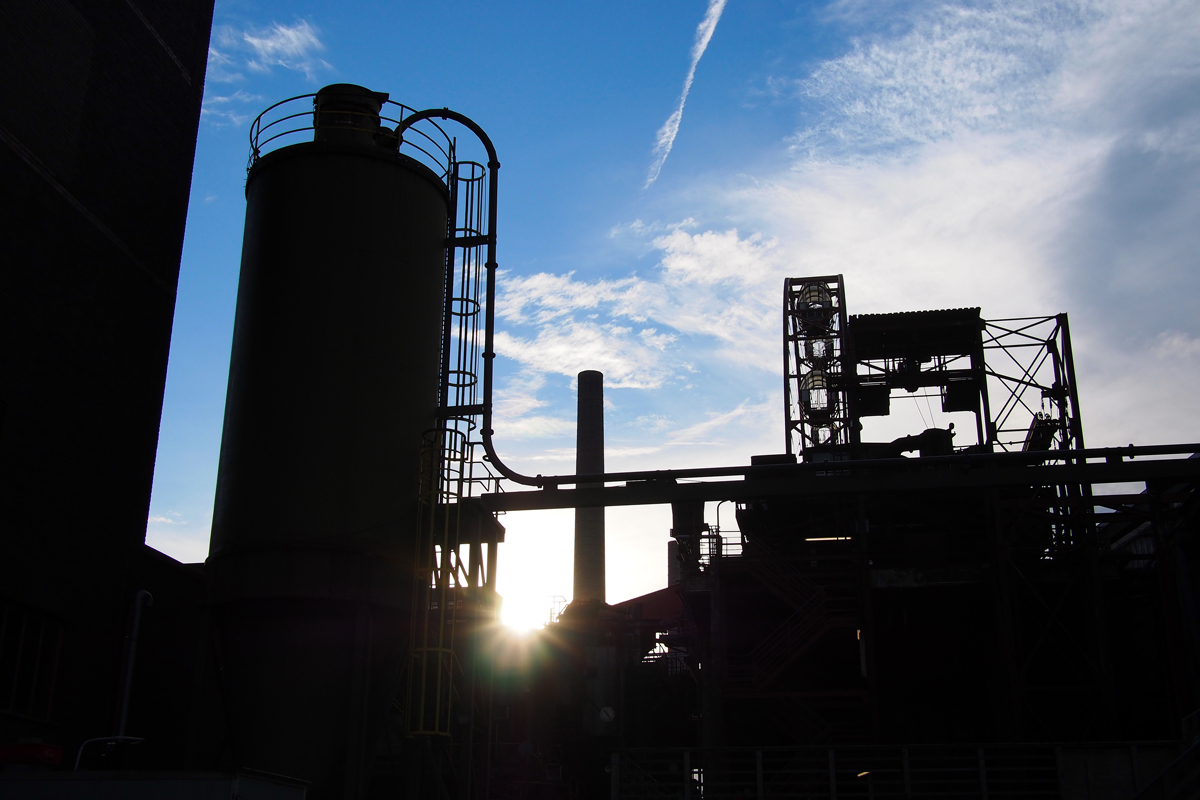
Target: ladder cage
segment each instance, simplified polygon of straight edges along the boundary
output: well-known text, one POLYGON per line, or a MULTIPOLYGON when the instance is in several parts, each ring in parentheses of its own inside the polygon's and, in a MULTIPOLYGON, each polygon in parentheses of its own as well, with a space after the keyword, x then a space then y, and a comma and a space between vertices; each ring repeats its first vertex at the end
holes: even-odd
POLYGON ((832 276, 785 279, 784 291, 783 336, 785 377, 785 429, 787 453, 804 456, 814 448, 850 444, 851 422, 845 387, 846 361, 844 334, 846 327, 846 309, 843 278, 832 276))
POLYGON ((455 705, 464 702, 473 709, 480 686, 471 664, 464 663, 456 647, 462 621, 494 615, 496 604, 487 596, 494 585, 494 560, 489 552, 487 569, 481 557, 483 542, 463 540, 464 501, 486 491, 499 491, 498 476, 486 465, 482 443, 477 437, 481 410, 482 332, 485 304, 488 205, 488 168, 474 161, 456 160, 457 142, 452 140, 448 182, 452 212, 447 227, 445 304, 443 314, 442 369, 438 425, 426 431, 422 447, 414 589, 406 699, 406 731, 411 735, 452 737, 455 705))

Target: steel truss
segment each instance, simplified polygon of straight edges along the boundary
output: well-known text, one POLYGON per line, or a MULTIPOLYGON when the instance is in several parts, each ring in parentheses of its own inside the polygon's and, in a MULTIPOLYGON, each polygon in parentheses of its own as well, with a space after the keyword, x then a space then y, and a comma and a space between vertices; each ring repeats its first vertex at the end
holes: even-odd
POLYGON ((988 381, 986 427, 987 442, 1004 451, 1018 450, 1031 451, 1084 449, 1084 443, 1067 314, 1053 316, 984 320, 983 339, 988 381))
MULTIPOLYGON (((858 442, 861 417, 888 414, 888 394, 899 387, 911 392, 932 387, 939 389, 943 411, 974 411, 977 422, 977 437, 983 451, 1034 451, 1083 449, 1084 443, 1067 314, 978 321, 981 333, 971 346, 951 347, 918 360, 860 352, 855 331, 870 318, 878 326, 879 315, 848 318, 843 277, 838 275, 785 279, 783 320, 785 435, 786 452, 806 459, 843 460, 858 442)), ((950 312, 915 312, 910 317, 964 314, 966 310, 950 312)), ((900 314, 897 324, 903 326, 911 315, 900 314)))

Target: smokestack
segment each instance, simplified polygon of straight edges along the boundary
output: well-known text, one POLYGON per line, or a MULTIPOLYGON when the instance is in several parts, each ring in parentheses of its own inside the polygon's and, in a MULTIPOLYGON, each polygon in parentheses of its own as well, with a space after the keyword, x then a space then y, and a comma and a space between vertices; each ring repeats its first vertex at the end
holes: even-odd
MULTIPOLYGON (((575 512, 574 573, 573 601, 606 600, 605 587, 605 508, 601 507, 577 508, 575 512)), ((576 474, 599 474, 604 472, 603 391, 603 374, 598 371, 589 370, 578 373, 577 449, 576 474)), ((580 483, 579 488, 600 488, 603 483, 580 483)))

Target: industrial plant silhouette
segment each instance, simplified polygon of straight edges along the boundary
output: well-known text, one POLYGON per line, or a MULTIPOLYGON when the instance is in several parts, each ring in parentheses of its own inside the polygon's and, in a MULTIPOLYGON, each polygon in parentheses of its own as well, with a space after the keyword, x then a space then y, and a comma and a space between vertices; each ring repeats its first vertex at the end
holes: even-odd
POLYGON ((442 798, 446 800, 805 798, 1156 798, 1200 796, 1200 619, 1196 591, 1198 444, 1087 449, 1067 315, 991 320, 978 308, 852 315, 853 275, 795 277, 784 282, 781 315, 785 391, 779 450, 734 467, 606 473, 602 374, 580 373, 575 474, 526 477, 507 466, 494 448, 492 410, 500 157, 484 129, 456 110, 413 110, 364 87, 342 83, 273 105, 252 124, 245 233, 210 553, 205 564, 181 564, 143 544, 212 9, 204 0, 102 11, 50 0, 5 13, 0 138, 4 168, 2 456, 4 529, 0 557, 0 797, 442 798), (575 508, 574 601, 539 634, 520 640, 500 631, 496 579, 504 510, 575 508), (669 587, 640 598, 605 602, 604 507, 670 503, 669 587), (864 440, 863 419, 889 415, 893 398, 920 396, 961 421, 882 442, 864 440), (736 529, 704 523, 709 503, 731 503, 736 529))

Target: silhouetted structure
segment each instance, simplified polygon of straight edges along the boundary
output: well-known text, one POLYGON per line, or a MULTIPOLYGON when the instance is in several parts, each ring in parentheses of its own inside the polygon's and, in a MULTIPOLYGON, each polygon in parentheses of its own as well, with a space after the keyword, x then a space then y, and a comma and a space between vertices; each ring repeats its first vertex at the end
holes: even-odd
POLYGON ((1130 463, 1135 456, 1188 455, 1196 446, 1085 451, 1066 315, 985 321, 977 308, 850 316, 842 276, 788 279, 784 292, 786 454, 754 457, 743 481, 683 484, 677 478, 705 476, 705 471, 605 476, 623 485, 485 497, 490 508, 670 501, 673 509, 673 587, 581 618, 569 610, 544 635, 546 677, 497 694, 505 723, 496 736, 524 739, 525 773, 499 763, 501 797, 992 797, 1131 798, 1140 791, 1192 797, 1198 755, 1190 731, 1200 699, 1197 607, 1189 564, 1197 555, 1197 458, 1130 463), (886 415, 905 396, 938 401, 944 413, 969 413, 976 441, 955 442, 955 430, 931 428, 887 442, 863 441, 863 418, 886 415), (599 646, 608 646, 608 704, 620 725, 605 735, 593 730, 585 712, 601 704, 587 689, 599 646), (705 500, 737 500, 738 531, 721 531, 703 521, 705 500), (557 705, 559 723, 547 729, 548 709, 557 705), (1129 493, 1128 480, 1144 480, 1146 491, 1129 493))
POLYGON ((115 762, 184 766, 192 702, 204 696, 193 680, 205 589, 202 572, 145 547, 144 540, 211 21, 212 0, 164 3, 47 1, 0 3, 0 174, 0 318, 3 360, 0 369, 0 742, 12 767, 62 760, 69 769, 83 741, 123 733, 147 740, 127 752, 100 741, 82 755, 82 767, 115 762), (142 608, 136 652, 132 649, 134 608, 142 608), (153 594, 153 604, 135 599, 141 589, 153 594))
POLYGON ((27 771, 0 784, 78 797, 106 791, 95 771, 137 766, 115 780, 244 793, 263 780, 280 796, 445 798, 998 797, 1098 798, 1195 796, 1200 639, 1191 565, 1196 552, 1196 445, 1085 450, 1066 316, 987 321, 974 309, 850 316, 842 276, 789 279, 784 289, 785 447, 746 466, 600 474, 603 470, 600 373, 580 375, 580 475, 524 476, 505 466, 491 445, 498 155, 480 126, 447 108, 418 112, 359 86, 337 85, 275 105, 252 124, 247 223, 211 554, 206 565, 181 565, 144 547, 143 538, 211 6, 185 4, 149 14, 132 2, 85 12, 62 0, 1 13, 5 79, 25 96, 3 110, 0 153, 13 189, 6 202, 4 257, 16 265, 2 294, 9 351, 2 396, 6 534, 0 564, 0 762, 27 771), (647 596, 608 606, 594 554, 579 599, 533 641, 513 642, 497 633, 498 511, 570 507, 595 520, 609 504, 672 504, 672 586, 647 596), (863 419, 889 414, 900 391, 965 415, 976 437, 931 427, 885 442, 864 441, 863 419), (706 502, 736 502, 738 532, 705 523, 706 502), (487 157, 471 162, 459 150, 475 139, 487 157), (237 770, 283 771, 288 778, 248 777, 237 770), (537 490, 500 492, 501 480, 537 490))

